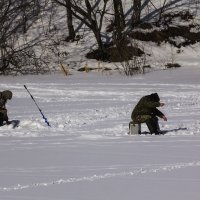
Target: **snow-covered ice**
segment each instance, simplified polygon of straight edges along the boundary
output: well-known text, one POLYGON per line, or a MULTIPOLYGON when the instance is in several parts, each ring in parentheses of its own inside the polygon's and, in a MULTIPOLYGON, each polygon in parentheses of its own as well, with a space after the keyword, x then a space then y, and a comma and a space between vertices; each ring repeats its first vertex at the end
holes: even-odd
MULTIPOLYGON (((12 125, 0 127, 0 199, 5 200, 116 200, 126 200, 133 199, 144 200, 148 199, 157 200, 165 200, 172 199, 179 200, 200 200, 199 184, 200 180, 200 160, 199 156, 200 146, 200 86, 199 82, 200 68, 187 66, 178 69, 157 71, 132 77, 126 77, 118 74, 108 75, 103 75, 96 72, 88 73, 77 73, 67 77, 62 74, 43 75, 35 76, 1 77, 0 90, 12 90, 14 95, 12 100, 7 103, 10 120, 20 120, 20 125, 13 130, 12 125), (130 117, 133 107, 142 96, 157 92, 165 106, 159 109, 168 117, 168 122, 160 121, 161 129, 168 132, 164 135, 157 136, 149 135, 131 136, 127 134, 130 117), (24 87, 26 85, 50 123, 52 127, 47 127, 40 113, 24 87)), ((142 125, 142 131, 147 131, 146 125, 142 125)))

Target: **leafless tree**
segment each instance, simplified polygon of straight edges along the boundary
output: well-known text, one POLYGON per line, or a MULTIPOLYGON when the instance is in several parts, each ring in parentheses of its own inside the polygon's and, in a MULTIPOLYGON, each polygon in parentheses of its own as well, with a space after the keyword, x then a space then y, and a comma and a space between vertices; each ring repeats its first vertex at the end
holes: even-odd
POLYGON ((29 53, 31 48, 36 44, 36 40, 31 41, 27 42, 24 42, 25 37, 22 36, 31 26, 33 22, 37 19, 40 12, 40 4, 38 0, 1 0, 0 5, 1 8, 0 13, 0 73, 3 75, 8 68, 20 68, 20 63, 23 63, 23 59, 28 59, 30 55, 29 53))
POLYGON ((68 9, 70 9, 70 11, 72 15, 83 23, 93 32, 96 39, 98 46, 98 50, 99 48, 100 52, 104 52, 104 47, 103 42, 101 36, 101 32, 103 20, 105 14, 107 3, 110 0, 103 0, 103 7, 100 9, 91 3, 90 2, 89 0, 84 0, 80 3, 79 1, 75 0, 53 0, 55 1, 68 9))

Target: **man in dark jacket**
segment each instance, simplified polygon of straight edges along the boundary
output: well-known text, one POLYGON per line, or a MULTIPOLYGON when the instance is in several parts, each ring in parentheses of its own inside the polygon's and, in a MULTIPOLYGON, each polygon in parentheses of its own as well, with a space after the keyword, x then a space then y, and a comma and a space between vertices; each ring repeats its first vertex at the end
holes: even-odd
POLYGON ((7 100, 11 100, 12 98, 12 92, 8 90, 4 90, 6 91, 0 92, 0 126, 2 126, 4 121, 6 121, 7 124, 9 124, 7 113, 6 104, 7 100))
POLYGON ((160 130, 159 128, 158 119, 157 117, 159 117, 163 119, 165 121, 167 121, 167 119, 165 115, 160 111, 156 108, 164 106, 164 103, 160 103, 160 99, 157 93, 152 93, 152 94, 142 97, 137 104, 133 110, 131 117, 133 121, 134 124, 146 123, 147 126, 151 134, 155 134, 158 135, 160 130))

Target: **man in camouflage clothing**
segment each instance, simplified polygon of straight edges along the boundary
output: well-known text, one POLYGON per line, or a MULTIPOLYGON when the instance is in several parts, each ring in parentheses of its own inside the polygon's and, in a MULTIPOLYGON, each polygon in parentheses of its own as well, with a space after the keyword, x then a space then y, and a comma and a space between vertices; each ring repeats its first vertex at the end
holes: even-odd
POLYGON ((159 127, 158 120, 157 116, 161 118, 165 121, 167 121, 167 119, 165 115, 160 111, 156 108, 164 106, 164 103, 160 103, 160 99, 157 93, 152 93, 152 94, 142 97, 137 104, 133 110, 131 117, 133 121, 134 124, 146 123, 147 126, 151 134, 155 134, 158 135, 160 131, 159 127))
POLYGON ((0 92, 0 126, 2 126, 4 121, 6 121, 7 124, 9 124, 7 113, 7 110, 5 105, 6 105, 7 100, 11 100, 12 98, 12 92, 8 90, 4 90, 6 91, 0 92))

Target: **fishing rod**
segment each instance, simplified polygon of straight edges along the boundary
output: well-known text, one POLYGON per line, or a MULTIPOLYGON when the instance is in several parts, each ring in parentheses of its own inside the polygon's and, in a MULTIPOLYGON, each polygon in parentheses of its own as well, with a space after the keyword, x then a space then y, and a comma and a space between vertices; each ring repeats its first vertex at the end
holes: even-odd
POLYGON ((42 111, 39 107, 34 98, 31 94, 29 90, 27 88, 25 84, 24 87, 27 91, 34 102, 40 112, 42 116, 45 121, 45 122, 47 125, 47 126, 51 127, 51 126, 47 119, 44 115, 42 111))

